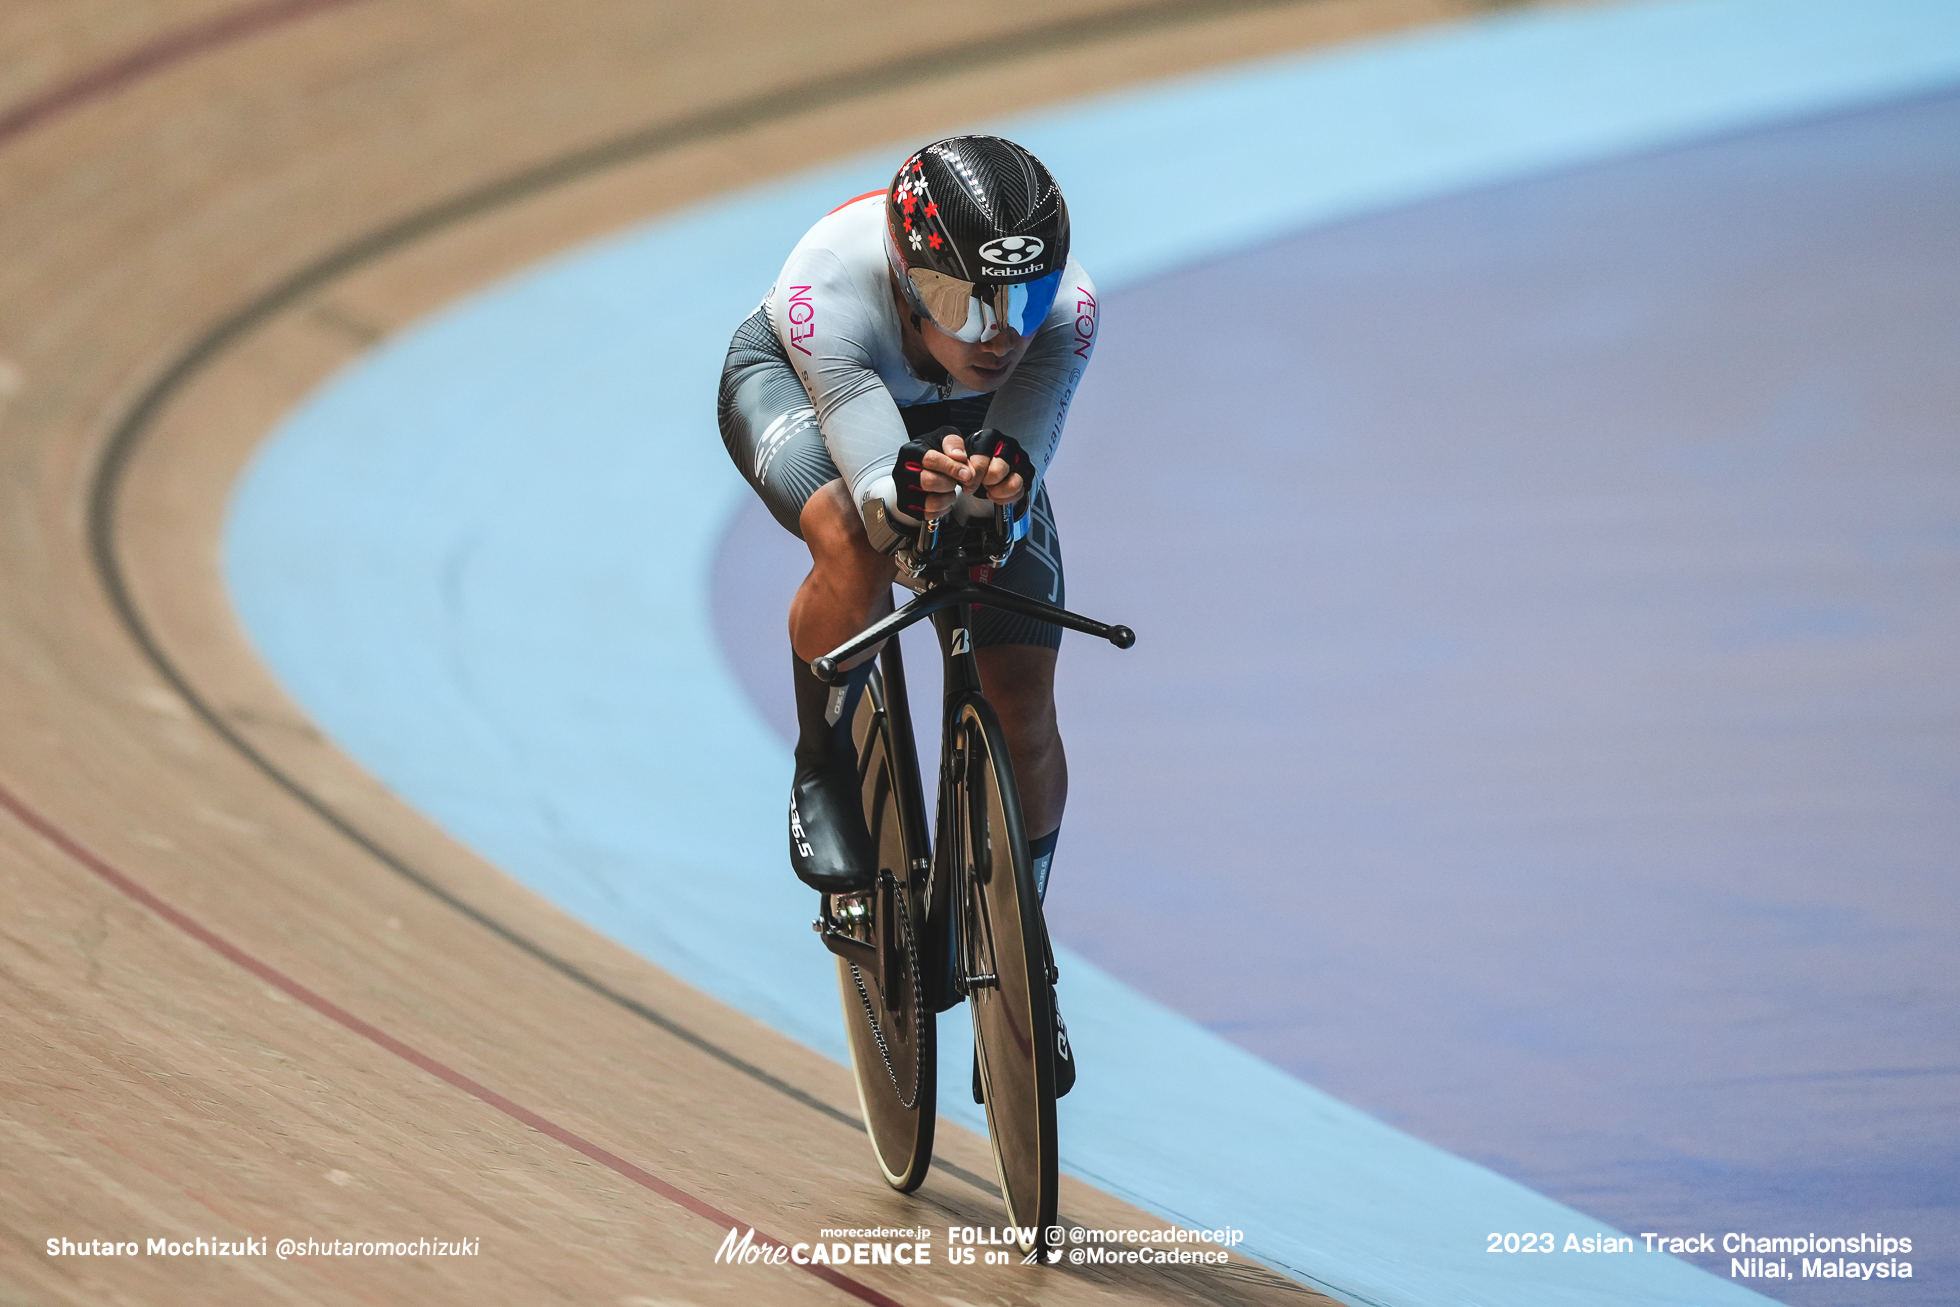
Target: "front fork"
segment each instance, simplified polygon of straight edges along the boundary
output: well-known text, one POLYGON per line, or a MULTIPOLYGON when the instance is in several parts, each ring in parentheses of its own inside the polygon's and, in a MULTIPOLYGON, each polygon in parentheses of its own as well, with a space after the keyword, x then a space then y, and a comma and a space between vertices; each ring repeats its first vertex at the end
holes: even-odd
POLYGON ((974 990, 998 986, 984 899, 973 882, 973 861, 970 848, 972 830, 966 786, 969 757, 966 741, 957 739, 947 751, 943 793, 947 798, 948 810, 941 831, 942 870, 952 911, 951 934, 954 964, 949 979, 953 1002, 972 996, 974 990))

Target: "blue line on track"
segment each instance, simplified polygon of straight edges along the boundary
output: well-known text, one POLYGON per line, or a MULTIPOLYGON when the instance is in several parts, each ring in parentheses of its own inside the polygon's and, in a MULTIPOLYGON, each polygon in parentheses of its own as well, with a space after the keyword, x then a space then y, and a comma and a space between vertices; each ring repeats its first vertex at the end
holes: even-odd
MULTIPOLYGON (((731 197, 566 256, 488 290, 391 341, 320 389, 281 427, 240 482, 227 526, 224 568, 242 619, 273 670, 344 749, 444 827, 545 897, 696 985, 840 1060, 835 979, 805 928, 811 904, 783 867, 781 796, 789 760, 721 664, 710 625, 707 577, 722 529, 744 493, 713 433, 712 392, 727 334, 765 289, 795 236, 838 199, 883 184, 896 151, 731 197)), ((1008 125, 1067 182, 1085 261, 1112 288, 1310 225, 1549 168, 1960 81, 1960 10, 1944 3, 1698 2, 1528 13, 1159 87, 1008 125)), ((1488 1230, 1593 1230, 1587 1217, 1384 1125, 1273 1068, 1064 952, 1072 1032, 1093 1075, 1062 1107, 1066 1165, 1075 1174, 1183 1223, 1245 1228, 1250 1252, 1354 1303, 1682 1304, 1762 1300, 1666 1256, 1518 1258, 1484 1253, 1488 1230)), ((947 1029, 949 1085, 967 1076, 958 1025, 947 1029)), ((948 1092, 947 1114, 979 1127, 973 1108, 948 1092)))

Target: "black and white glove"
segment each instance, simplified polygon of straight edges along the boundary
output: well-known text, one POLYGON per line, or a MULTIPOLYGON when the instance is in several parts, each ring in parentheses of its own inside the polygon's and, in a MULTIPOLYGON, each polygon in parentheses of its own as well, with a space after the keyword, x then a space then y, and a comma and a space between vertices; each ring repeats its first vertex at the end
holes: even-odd
POLYGON ((893 471, 896 494, 895 506, 898 512, 913 519, 915 525, 927 516, 925 509, 927 494, 921 484, 926 453, 943 451, 945 437, 962 434, 956 426, 946 425, 900 445, 893 471))
POLYGON ((1032 499, 1035 477, 1035 469, 1031 459, 1019 442, 1010 436, 991 428, 987 428, 977 432, 971 443, 972 452, 986 452, 993 458, 1006 461, 1009 465, 1009 475, 1021 477, 1023 484, 1023 495, 1016 513, 1024 513, 1032 499))
MULTIPOLYGON (((990 457, 1007 461, 1010 475, 1019 475, 1023 482, 1022 498, 1013 505, 1012 516, 1017 519, 1026 515, 1032 502, 1035 472, 1031 458, 1014 438, 993 428, 982 428, 965 441, 969 454, 984 453, 990 457)), ((961 499, 959 507, 965 517, 971 519, 985 516, 993 507, 984 486, 977 486, 961 499)))
MULTIPOLYGON (((1010 474, 1022 477, 1024 494, 1012 509, 1011 517, 1017 524, 1025 520, 1031 505, 1035 470, 1031 459, 1016 439, 989 427, 965 437, 956 426, 947 425, 901 444, 890 477, 875 481, 862 507, 868 540, 879 551, 894 555, 913 543, 926 511, 927 492, 922 484, 927 452, 943 452, 946 437, 961 434, 968 453, 983 453, 1007 462, 1010 474)), ((987 516, 994 508, 983 485, 958 492, 952 512, 968 522, 987 516)), ((1014 532, 1017 539, 1024 529, 1014 532)))
POLYGON ((921 485, 925 454, 934 451, 942 452, 945 437, 960 434, 958 427, 948 425, 907 442, 900 446, 891 474, 873 483, 861 509, 869 542, 882 553, 895 554, 912 544, 925 517, 926 492, 921 485))

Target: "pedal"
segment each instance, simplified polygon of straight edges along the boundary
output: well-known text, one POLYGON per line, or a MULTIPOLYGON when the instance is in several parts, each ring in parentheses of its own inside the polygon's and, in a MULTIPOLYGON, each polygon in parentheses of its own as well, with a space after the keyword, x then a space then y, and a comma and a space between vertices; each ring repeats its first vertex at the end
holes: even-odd
POLYGON ((829 895, 830 902, 828 920, 833 927, 861 940, 869 935, 873 917, 873 908, 869 892, 829 895))
POLYGON ((869 896, 865 894, 839 894, 826 896, 821 916, 813 925, 826 949, 858 967, 860 971, 879 977, 882 973, 880 951, 864 937, 871 934, 872 912, 869 896))

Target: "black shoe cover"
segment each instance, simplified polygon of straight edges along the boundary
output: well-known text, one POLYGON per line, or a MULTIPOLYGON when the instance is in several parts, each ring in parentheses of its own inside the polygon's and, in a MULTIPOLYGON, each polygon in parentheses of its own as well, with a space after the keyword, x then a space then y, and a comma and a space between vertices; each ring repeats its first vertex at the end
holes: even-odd
POLYGON ((794 670, 799 732, 789 814, 790 859, 795 875, 813 888, 826 893, 861 891, 875 884, 877 854, 865 822, 851 724, 858 698, 872 673, 870 662, 850 671, 836 687, 817 682, 806 663, 796 659, 794 670))
POLYGON ((793 782, 789 818, 791 864, 796 875, 811 887, 827 894, 868 890, 875 882, 877 854, 864 821, 862 799, 855 767, 844 770, 818 765, 798 766, 793 782))

